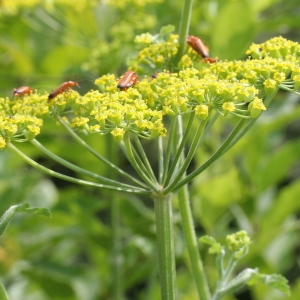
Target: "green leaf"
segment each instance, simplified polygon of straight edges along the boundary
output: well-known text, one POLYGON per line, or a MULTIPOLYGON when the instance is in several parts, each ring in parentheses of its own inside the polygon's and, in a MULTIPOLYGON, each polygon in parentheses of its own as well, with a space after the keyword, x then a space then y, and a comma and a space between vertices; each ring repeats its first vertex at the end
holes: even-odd
POLYGON ((253 273, 252 277, 251 278, 247 283, 249 285, 260 283, 264 284, 268 286, 279 290, 285 294, 289 296, 290 294, 290 288, 288 284, 288 282, 286 278, 279 274, 274 274, 268 275, 257 273, 253 273))
POLYGON ((10 207, 3 215, 0 220, 0 236, 2 235, 8 226, 13 217, 14 217, 15 213, 20 212, 21 212, 44 215, 44 216, 51 217, 51 213, 49 209, 45 208, 42 208, 30 207, 29 203, 22 203, 24 204, 15 205, 10 207))
POLYGON ((218 297, 214 298, 219 299, 238 290, 244 286, 245 284, 252 285, 260 283, 264 284, 268 286, 279 290, 287 295, 290 295, 290 289, 287 283, 287 280, 283 276, 276 274, 267 275, 258 273, 256 269, 247 268, 241 272, 232 280, 221 289, 218 293, 218 297))
POLYGON ((213 237, 206 235, 207 236, 203 236, 200 238, 200 242, 207 244, 211 246, 209 249, 209 253, 211 254, 220 253, 222 252, 222 248, 221 244, 216 241, 213 237))

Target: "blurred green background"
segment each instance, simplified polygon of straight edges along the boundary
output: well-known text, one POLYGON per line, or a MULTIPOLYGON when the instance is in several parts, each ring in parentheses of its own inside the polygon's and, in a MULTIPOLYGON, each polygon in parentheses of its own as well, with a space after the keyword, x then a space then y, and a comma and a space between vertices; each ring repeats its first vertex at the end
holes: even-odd
MULTIPOLYGON (((13 300, 38 300, 113 299, 112 292, 114 281, 113 265, 117 262, 122 266, 121 276, 125 299, 159 299, 159 286, 157 277, 154 217, 152 201, 138 198, 134 195, 120 194, 78 186, 48 177, 33 169, 8 149, 0 151, 0 210, 1 214, 11 205, 27 201, 33 206, 45 206, 51 209, 54 218, 18 214, 0 242, 0 275, 13 300), (121 244, 117 244, 122 254, 116 258, 112 227, 120 223, 121 244), (111 207, 114 200, 120 203, 120 215, 111 207)), ((292 300, 300 298, 300 234, 300 159, 300 109, 298 96, 281 92, 270 109, 261 117, 248 135, 218 162, 211 167, 191 185, 193 211, 198 235, 209 234, 223 241, 226 234, 245 228, 254 241, 249 254, 240 267, 258 267, 261 273, 280 273, 287 277, 292 287, 292 300)), ((135 35, 145 32, 157 33, 163 25, 174 24, 178 30, 183 1, 173 0, 108 0, 104 1, 72 0, 1 0, 0 8, 0 97, 12 97, 12 89, 26 84, 42 92, 49 92, 62 82, 78 78, 82 93, 92 88, 94 79, 106 73, 113 73, 119 76, 126 70, 126 61, 137 53, 133 41, 135 35)), ((252 42, 261 42, 278 35, 300 42, 300 0, 215 0, 194 1, 190 34, 200 36, 210 48, 211 56, 221 59, 243 59, 245 51, 252 42)), ((82 149, 58 126, 48 123, 38 140, 57 154, 105 176, 110 176, 110 171, 82 149)), ((198 299, 188 266, 189 264, 175 198, 174 206, 178 281, 178 299, 198 299)), ((259 285, 242 291, 225 299, 258 300, 288 299, 282 293, 259 285)), ((100 152, 120 164, 123 168, 127 168, 125 160, 109 137, 90 136, 85 139, 100 152)), ((214 128, 206 144, 199 152, 191 167, 200 163, 212 152, 226 128, 225 120, 214 128)), ((50 161, 30 145, 24 144, 21 148, 37 161, 53 169, 69 175, 76 175, 50 161)), ((214 284, 216 273, 213 267, 213 257, 207 254, 207 247, 201 249, 210 283, 214 284)))

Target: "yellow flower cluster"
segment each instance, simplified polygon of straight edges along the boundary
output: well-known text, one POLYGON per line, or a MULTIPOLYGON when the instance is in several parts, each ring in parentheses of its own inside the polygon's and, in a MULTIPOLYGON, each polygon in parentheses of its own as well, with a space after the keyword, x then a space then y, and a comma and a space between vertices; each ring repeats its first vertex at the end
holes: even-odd
MULTIPOLYGON (((42 118, 60 115, 70 111, 69 120, 72 127, 90 134, 110 134, 118 141, 122 140, 125 132, 131 132, 143 138, 150 139, 160 136, 165 136, 167 131, 164 118, 193 112, 201 119, 207 119, 213 110, 224 116, 231 114, 243 118, 257 118, 266 107, 263 100, 268 94, 272 94, 280 88, 293 91, 300 85, 300 75, 299 60, 293 61, 299 53, 300 45, 291 42, 291 47, 286 50, 291 60, 283 60, 282 58, 266 57, 259 59, 249 59, 245 61, 219 62, 208 64, 206 68, 199 70, 189 67, 175 73, 164 71, 156 73, 155 76, 141 77, 138 81, 136 74, 131 71, 127 73, 128 79, 124 87, 118 88, 118 80, 111 74, 105 75, 95 81, 100 90, 93 90, 82 96, 73 90, 59 94, 49 102, 47 95, 39 95, 35 93, 25 96, 16 96, 13 101, 6 98, 0 98, 0 148, 10 141, 26 141, 38 135, 42 124, 42 118), (133 74, 134 81, 130 80, 133 74), (294 48, 295 54, 290 50, 294 48)), ((138 37, 140 44, 149 44, 153 37, 147 34, 138 37)), ((275 50, 274 43, 267 42, 259 47, 265 51, 270 43, 275 50)), ((282 45, 282 38, 277 38, 277 42, 282 45)), ((281 45, 278 52, 283 53, 281 45)), ((170 34, 169 39, 175 38, 170 34)))
POLYGON ((42 96, 37 94, 33 94, 26 96, 18 96, 11 100, 7 98, 0 98, 0 149, 5 147, 6 143, 10 141, 24 142, 33 138, 40 133, 40 128, 43 123, 42 117, 49 115, 49 109, 47 103, 47 95, 42 96))
POLYGON ((255 44, 255 43, 250 46, 249 50, 246 51, 246 54, 251 55, 255 59, 262 59, 268 57, 286 61, 299 62, 300 52, 300 47, 298 43, 291 41, 280 36, 271 39, 261 44, 255 44))
POLYGON ((162 29, 161 33, 155 36, 148 33, 140 35, 135 38, 135 42, 140 50, 136 58, 131 62, 130 67, 137 72, 141 74, 149 74, 149 72, 157 71, 161 71, 165 69, 170 69, 171 67, 172 60, 178 52, 178 35, 170 33, 173 31, 173 26, 167 26, 162 29))
POLYGON ((103 92, 97 91, 91 91, 83 96, 77 98, 72 107, 76 115, 71 122, 71 126, 80 128, 90 133, 111 133, 118 141, 122 139, 125 131, 130 131, 144 138, 153 138, 159 135, 163 136, 167 133, 163 123, 163 111, 150 108, 137 89, 131 88, 126 91, 119 91, 117 88, 117 82, 113 75, 106 75, 95 82, 103 92))

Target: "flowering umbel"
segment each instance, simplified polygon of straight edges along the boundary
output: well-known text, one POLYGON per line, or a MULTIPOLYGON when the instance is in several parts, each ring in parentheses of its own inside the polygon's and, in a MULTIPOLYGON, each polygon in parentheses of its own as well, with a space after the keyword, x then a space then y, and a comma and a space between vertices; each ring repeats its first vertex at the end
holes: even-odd
MULTIPOLYGON (((52 102, 47 102, 47 96, 35 93, 21 97, 15 97, 12 101, 8 98, 0 98, 0 148, 5 147, 6 143, 11 141, 22 142, 33 138, 40 133, 44 118, 55 117, 67 111, 71 117, 64 118, 72 127, 90 134, 105 134, 110 133, 117 141, 121 141, 126 132, 131 132, 143 138, 150 139, 160 136, 164 137, 167 132, 165 117, 193 113, 203 120, 208 119, 212 110, 224 116, 233 115, 242 118, 256 118, 266 109, 264 98, 274 93, 280 88, 291 91, 296 91, 300 84, 300 69, 299 64, 300 44, 278 37, 259 45, 253 44, 246 53, 253 56, 245 61, 229 61, 207 64, 199 70, 191 66, 194 56, 187 52, 179 64, 182 68, 177 73, 164 70, 141 78, 136 84, 125 91, 120 91, 117 87, 117 79, 111 74, 105 75, 94 82, 100 90, 92 90, 82 96, 73 90, 59 95, 52 102), (188 66, 184 65, 183 61, 189 61, 188 66)), ((170 28, 166 28, 157 37, 146 34, 137 37, 137 42, 143 47, 132 64, 132 70, 140 70, 148 62, 148 66, 167 67, 171 60, 177 52, 178 43, 176 35, 170 33, 170 28)))

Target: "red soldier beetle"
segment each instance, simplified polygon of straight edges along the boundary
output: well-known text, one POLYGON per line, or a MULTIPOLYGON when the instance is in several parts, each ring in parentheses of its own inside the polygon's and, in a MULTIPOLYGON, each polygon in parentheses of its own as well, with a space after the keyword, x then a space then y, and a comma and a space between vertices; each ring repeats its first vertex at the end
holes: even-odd
POLYGON ((117 87, 122 91, 126 91, 129 88, 135 86, 138 80, 138 76, 132 71, 127 71, 121 78, 118 83, 117 87))
POLYGON ((201 40, 201 39, 195 36, 188 36, 187 38, 187 42, 198 54, 204 58, 205 58, 209 57, 209 53, 207 48, 201 40))
POLYGON ((200 56, 204 58, 204 62, 205 61, 209 63, 215 63, 217 60, 213 58, 209 57, 209 54, 208 49, 204 44, 201 39, 195 36, 188 36, 187 38, 187 42, 200 56))
POLYGON ((27 86, 23 86, 16 89, 15 87, 13 90, 13 96, 22 96, 31 94, 33 91, 33 89, 27 86))
POLYGON ((50 100, 54 98, 58 95, 66 91, 71 89, 74 86, 80 87, 78 83, 73 81, 68 81, 63 83, 48 96, 48 100, 50 100))

